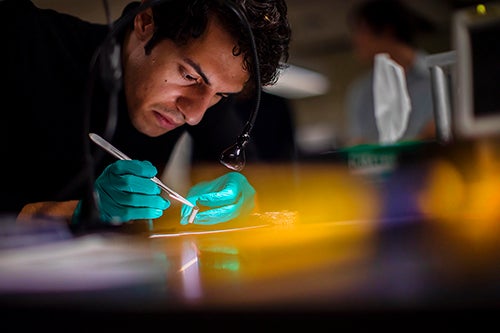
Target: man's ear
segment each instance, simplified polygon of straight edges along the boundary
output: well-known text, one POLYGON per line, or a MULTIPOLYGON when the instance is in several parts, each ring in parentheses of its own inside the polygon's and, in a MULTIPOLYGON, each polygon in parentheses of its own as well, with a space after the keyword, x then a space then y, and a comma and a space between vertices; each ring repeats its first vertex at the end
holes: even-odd
POLYGON ((139 40, 145 41, 150 39, 154 32, 154 23, 152 9, 148 8, 135 16, 134 23, 134 32, 139 40))

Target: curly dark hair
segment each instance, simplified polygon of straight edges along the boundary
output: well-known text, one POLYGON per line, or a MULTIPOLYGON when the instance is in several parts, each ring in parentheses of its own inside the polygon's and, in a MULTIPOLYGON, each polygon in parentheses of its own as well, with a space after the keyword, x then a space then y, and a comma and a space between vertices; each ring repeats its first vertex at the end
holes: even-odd
MULTIPOLYGON (((169 1, 155 1, 159 4, 152 4, 153 15, 156 31, 145 48, 147 54, 161 39, 170 39, 180 45, 186 43, 192 38, 199 38, 206 29, 210 15, 215 15, 221 23, 237 41, 238 44, 232 52, 236 55, 243 54, 245 69, 252 73, 253 52, 250 39, 240 19, 225 2, 231 1, 239 7, 249 23, 254 37, 259 63, 260 77, 262 86, 272 85, 276 83, 281 69, 285 68, 289 57, 289 44, 291 37, 291 29, 287 17, 287 7, 285 0, 171 0, 169 1)), ((124 12, 140 3, 136 2, 126 7, 124 12)))

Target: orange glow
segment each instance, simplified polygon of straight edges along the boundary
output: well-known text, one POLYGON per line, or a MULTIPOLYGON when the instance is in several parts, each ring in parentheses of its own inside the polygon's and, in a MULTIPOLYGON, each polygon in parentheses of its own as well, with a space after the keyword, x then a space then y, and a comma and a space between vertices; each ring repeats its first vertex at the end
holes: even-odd
POLYGON ((459 172, 451 163, 444 161, 437 161, 433 166, 428 177, 428 186, 423 193, 421 193, 418 199, 422 212, 434 218, 445 219, 455 218, 462 208, 465 200, 466 192, 466 185, 459 172))
POLYGON ((500 163, 496 160, 494 149, 490 142, 479 142, 476 147, 475 155, 466 162, 472 166, 473 175, 465 179, 453 165, 443 161, 437 161, 434 165, 428 181, 428 186, 418 198, 423 210, 431 217, 444 222, 453 230, 460 233, 467 239, 479 245, 484 246, 498 238, 497 234, 500 230, 500 225, 498 221, 500 217, 500 195, 498 195, 500 187, 500 163))

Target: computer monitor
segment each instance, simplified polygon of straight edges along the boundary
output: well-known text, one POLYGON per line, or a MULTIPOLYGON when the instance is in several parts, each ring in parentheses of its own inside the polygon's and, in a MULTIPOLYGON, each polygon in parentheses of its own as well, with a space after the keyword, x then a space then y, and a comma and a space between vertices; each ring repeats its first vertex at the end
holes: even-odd
POLYGON ((474 138, 499 135, 500 131, 500 3, 492 3, 473 7, 460 9, 453 14, 452 27, 452 40, 456 54, 456 60, 453 97, 454 102, 453 111, 453 117, 454 137, 459 138, 474 138))

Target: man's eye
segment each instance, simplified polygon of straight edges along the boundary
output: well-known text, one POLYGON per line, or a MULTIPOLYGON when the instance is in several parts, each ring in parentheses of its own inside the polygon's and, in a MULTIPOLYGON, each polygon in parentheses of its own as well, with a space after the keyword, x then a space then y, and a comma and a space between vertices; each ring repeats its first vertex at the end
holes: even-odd
POLYGON ((187 73, 185 73, 184 76, 185 79, 191 81, 197 81, 197 77, 195 77, 187 73))

